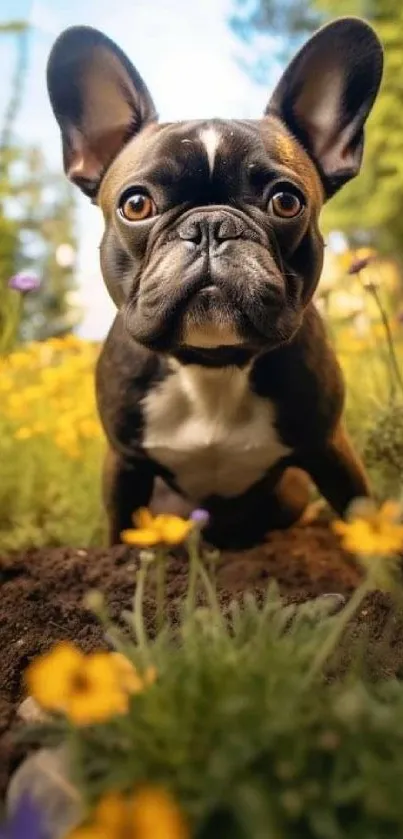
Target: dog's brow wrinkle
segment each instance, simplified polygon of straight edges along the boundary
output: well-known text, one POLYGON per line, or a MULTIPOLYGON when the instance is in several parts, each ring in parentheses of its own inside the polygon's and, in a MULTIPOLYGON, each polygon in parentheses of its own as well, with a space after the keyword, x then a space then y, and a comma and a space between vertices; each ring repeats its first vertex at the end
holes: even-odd
POLYGON ((201 131, 199 136, 201 141, 205 147, 207 154, 210 171, 210 175, 214 174, 213 173, 215 158, 218 146, 221 140, 221 135, 212 127, 210 127, 201 131))

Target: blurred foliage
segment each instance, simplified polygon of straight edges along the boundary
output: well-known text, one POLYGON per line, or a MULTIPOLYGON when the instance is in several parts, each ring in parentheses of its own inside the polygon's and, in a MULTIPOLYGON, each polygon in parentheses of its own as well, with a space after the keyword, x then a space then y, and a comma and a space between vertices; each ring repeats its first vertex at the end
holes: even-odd
POLYGON ((378 477, 378 489, 385 492, 385 486, 389 488, 393 483, 401 493, 402 487, 403 461, 403 399, 401 394, 399 401, 392 401, 380 406, 372 425, 368 432, 364 450, 364 457, 368 465, 378 477))
POLYGON ((0 550, 17 549, 29 546, 64 544, 85 545, 100 541, 102 535, 100 495, 100 475, 104 444, 96 412, 93 373, 99 347, 71 336, 31 343, 0 360, 0 451, 1 473, 0 496, 0 550))
POLYGON ((342 15, 359 15, 370 21, 379 35, 385 50, 385 72, 380 96, 368 121, 363 169, 359 177, 349 184, 330 203, 324 212, 323 225, 325 230, 338 229, 347 232, 352 243, 372 243, 400 259, 403 259, 403 214, 401 210, 403 199, 403 63, 401 58, 403 50, 403 5, 392 0, 290 0, 285 3, 280 0, 237 0, 232 21, 235 31, 257 47, 257 59, 255 67, 251 67, 258 81, 262 81, 262 66, 264 59, 260 51, 265 47, 259 44, 259 36, 263 33, 272 34, 281 40, 283 64, 310 33, 320 24, 342 15))
POLYGON ((337 255, 327 249, 323 282, 319 287, 315 301, 325 317, 329 333, 342 366, 347 385, 346 419, 357 449, 362 452, 376 496, 381 499, 400 495, 402 491, 403 457, 402 435, 403 399, 403 333, 402 310, 398 305, 401 278, 399 269, 395 261, 382 258, 373 249, 361 248, 354 251, 348 250, 337 255), (358 272, 353 266, 367 261, 367 265, 358 272))
POLYGON ((29 146, 20 152, 12 170, 12 182, 11 187, 13 218, 18 227, 19 255, 19 268, 34 269, 41 279, 41 287, 34 295, 26 295, 20 333, 22 340, 44 339, 56 335, 61 336, 71 331, 81 317, 81 312, 72 308, 69 300, 70 294, 76 287, 74 277, 74 263, 64 266, 58 263, 58 247, 67 244, 75 251, 74 218, 74 203, 71 186, 62 174, 55 174, 49 170, 41 150, 29 146))
POLYGON ((24 22, 14 22, 0 26, 0 38, 13 37, 16 44, 16 64, 8 102, 0 129, 0 332, 4 333, 6 319, 13 316, 18 304, 18 292, 9 290, 7 286, 9 278, 20 270, 34 270, 42 280, 41 290, 30 297, 25 297, 20 328, 20 339, 29 340, 68 333, 80 318, 81 313, 70 308, 69 294, 74 288, 74 263, 64 267, 58 264, 55 251, 60 244, 67 244, 75 248, 74 207, 71 189, 63 177, 50 171, 40 150, 28 145, 19 144, 14 134, 15 121, 21 105, 27 66, 29 29, 24 22))

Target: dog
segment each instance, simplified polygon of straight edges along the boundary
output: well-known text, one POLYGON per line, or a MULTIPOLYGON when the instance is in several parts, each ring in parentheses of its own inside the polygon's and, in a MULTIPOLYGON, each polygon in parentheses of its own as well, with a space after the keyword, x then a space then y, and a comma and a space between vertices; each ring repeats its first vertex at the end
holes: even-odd
POLYGON ((377 96, 383 72, 383 49, 371 26, 357 18, 340 18, 318 30, 297 53, 281 77, 261 120, 204 120, 160 124, 150 93, 140 75, 119 47, 98 30, 79 26, 64 31, 53 46, 48 62, 47 79, 50 102, 61 131, 65 173, 102 210, 105 226, 100 251, 102 274, 118 313, 103 347, 96 372, 97 403, 108 446, 103 485, 111 545, 119 542, 122 530, 131 526, 133 512, 150 504, 158 481, 182 498, 189 509, 202 506, 211 516, 205 539, 220 548, 244 548, 262 541, 270 530, 287 527, 300 519, 309 502, 312 482, 338 516, 343 516, 353 499, 371 494, 364 468, 352 447, 343 424, 344 385, 340 368, 312 299, 321 275, 324 245, 317 221, 323 204, 361 170, 365 123, 377 96))

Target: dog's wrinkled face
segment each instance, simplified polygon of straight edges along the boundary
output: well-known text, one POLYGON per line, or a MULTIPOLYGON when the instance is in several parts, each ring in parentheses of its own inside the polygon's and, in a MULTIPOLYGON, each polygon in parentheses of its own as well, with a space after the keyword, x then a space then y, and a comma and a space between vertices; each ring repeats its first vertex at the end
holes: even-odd
POLYGON ((363 127, 378 90, 382 72, 382 49, 370 26, 357 19, 344 18, 318 31, 294 58, 281 79, 261 121, 216 120, 159 125, 152 100, 140 76, 119 48, 98 31, 82 27, 70 29, 57 40, 48 65, 48 83, 52 106, 62 131, 65 167, 69 177, 100 205, 106 222, 101 249, 102 270, 111 297, 123 313, 129 335, 150 349, 175 352, 182 348, 226 348, 236 346, 251 351, 277 347, 294 336, 318 282, 323 262, 323 243, 317 225, 322 203, 359 171, 363 145, 363 127))
POLYGON ((106 174, 98 199, 105 215, 106 225, 101 251, 103 273, 114 301, 125 310, 127 329, 137 340, 154 349, 172 350, 179 346, 212 347, 242 344, 252 348, 277 346, 292 336, 299 324, 302 310, 316 287, 322 264, 322 244, 316 225, 323 192, 319 177, 309 158, 275 118, 253 123, 214 121, 150 127, 129 144, 106 174))

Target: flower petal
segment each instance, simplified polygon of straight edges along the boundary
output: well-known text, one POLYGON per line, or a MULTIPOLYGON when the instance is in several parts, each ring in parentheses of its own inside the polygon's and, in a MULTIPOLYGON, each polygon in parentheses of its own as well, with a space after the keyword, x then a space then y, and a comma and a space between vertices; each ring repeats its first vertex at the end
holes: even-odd
POLYGON ((331 526, 332 530, 338 535, 344 535, 348 530, 350 526, 347 523, 340 520, 337 520, 333 522, 332 521, 331 526))
POLYGON ((156 679, 156 669, 150 665, 141 675, 137 670, 130 660, 120 653, 111 653, 110 656, 116 668, 117 677, 123 689, 129 693, 133 694, 140 693, 152 684, 156 679))
POLYGON ((179 544, 185 540, 195 525, 195 522, 191 520, 187 520, 174 515, 160 514, 155 518, 155 525, 159 532, 161 541, 168 545, 175 545, 179 544))
POLYGON ((97 804, 94 815, 95 821, 104 827, 109 835, 115 836, 116 832, 120 837, 124 829, 127 818, 127 802, 122 794, 115 792, 111 792, 104 796, 97 804))
POLYGON ((20 800, 15 812, 12 817, 10 827, 10 832, 6 831, 5 835, 5 839, 31 839, 46 839, 43 816, 37 802, 25 793, 20 800))
POLYGON ((127 694, 118 688, 113 691, 104 692, 100 691, 94 691, 86 695, 75 694, 70 697, 66 713, 70 720, 80 726, 87 726, 104 722, 113 717, 126 713, 128 708, 128 701, 127 694))
POLYGON ((133 513, 132 519, 137 529, 153 529, 155 519, 151 513, 148 508, 142 507, 133 513))
POLYGON ((151 787, 142 787, 133 797, 129 805, 129 823, 132 829, 132 835, 139 839, 179 839, 190 839, 190 830, 185 818, 177 804, 165 790, 151 787))
POLYGON ((151 547, 160 544, 161 538, 158 532, 154 529, 131 529, 122 531, 121 536, 123 542, 129 545, 141 547, 151 547))
POLYGON ((144 684, 134 665, 126 657, 120 653, 111 653, 116 670, 117 678, 123 689, 129 693, 137 693, 142 691, 144 684))
POLYGON ((76 647, 68 642, 62 642, 49 652, 37 659, 28 667, 25 678, 28 692, 41 706, 50 710, 62 710, 65 705, 71 682, 84 665, 86 656, 76 647))
POLYGON ((402 507, 400 503, 396 501, 390 500, 386 500, 382 505, 379 512, 382 520, 386 520, 398 523, 402 514, 402 507))

